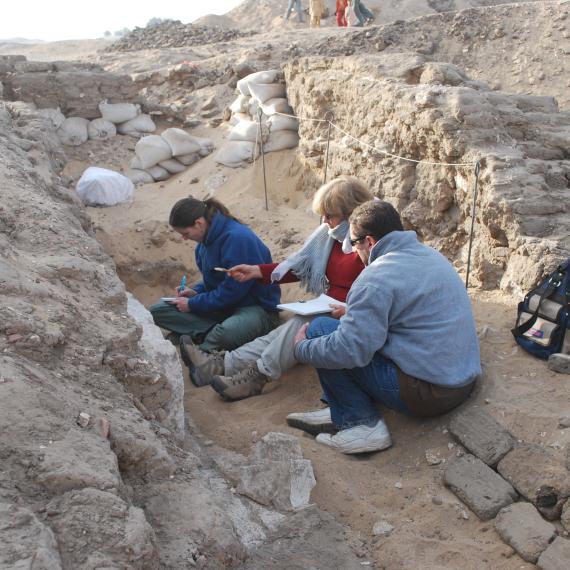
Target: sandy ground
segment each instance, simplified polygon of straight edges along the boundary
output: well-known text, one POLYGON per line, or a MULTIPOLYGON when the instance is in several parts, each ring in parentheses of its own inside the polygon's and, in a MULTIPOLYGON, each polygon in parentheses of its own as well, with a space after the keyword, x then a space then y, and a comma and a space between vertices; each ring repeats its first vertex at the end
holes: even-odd
MULTIPOLYGON (((530 568, 496 534, 491 523, 482 523, 441 483, 446 461, 460 450, 447 431, 449 416, 421 421, 386 411, 385 416, 395 443, 388 451, 361 457, 344 456, 317 444, 313 438, 285 425, 286 413, 319 407, 320 390, 315 372, 309 366, 298 366, 277 382, 269 384, 261 396, 227 404, 209 387, 198 389, 187 382, 186 409, 200 432, 218 445, 247 455, 252 444, 270 430, 299 435, 305 456, 313 461, 317 482, 312 498, 319 506, 353 528, 370 547, 369 555, 378 568, 530 568), (389 538, 372 537, 372 526, 381 519, 395 526, 389 538), (441 455, 442 464, 430 467, 426 460, 426 449, 441 455)), ((129 289, 147 304, 170 291, 176 284, 182 270, 194 276, 193 246, 181 243, 164 222, 174 201, 189 194, 202 197, 211 192, 229 206, 230 210, 253 227, 270 246, 277 260, 296 247, 318 222, 315 216, 307 211, 313 189, 302 188, 294 151, 269 154, 266 161, 269 195, 269 211, 265 211, 260 161, 248 168, 234 170, 216 166, 210 156, 168 181, 139 188, 133 204, 105 209, 89 208, 98 236, 114 258, 129 289)), ((570 378, 547 371, 546 364, 529 356, 516 347, 509 332, 516 312, 514 302, 496 293, 470 291, 481 341, 484 376, 468 405, 483 406, 519 439, 546 446, 563 460, 563 451, 570 443, 570 430, 558 429, 559 418, 567 414, 567 400, 570 378)), ((300 297, 297 285, 283 286, 285 300, 300 297)), ((201 129, 192 134, 219 139, 223 131, 201 129)))

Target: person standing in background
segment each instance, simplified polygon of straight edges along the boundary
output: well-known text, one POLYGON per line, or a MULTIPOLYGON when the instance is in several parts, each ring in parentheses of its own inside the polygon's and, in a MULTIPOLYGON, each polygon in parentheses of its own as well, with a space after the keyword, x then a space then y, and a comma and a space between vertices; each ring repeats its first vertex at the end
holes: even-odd
POLYGON ((320 27, 320 22, 324 9, 324 0, 310 0, 310 27, 320 27))
POLYGON ((301 23, 305 20, 303 20, 301 4, 301 0, 288 0, 288 4, 285 16, 284 17, 285 21, 289 21, 290 14, 294 5, 296 11, 299 23, 301 23))
POLYGON ((345 13, 347 8, 348 0, 336 0, 336 19, 338 27, 347 27, 347 22, 345 13))

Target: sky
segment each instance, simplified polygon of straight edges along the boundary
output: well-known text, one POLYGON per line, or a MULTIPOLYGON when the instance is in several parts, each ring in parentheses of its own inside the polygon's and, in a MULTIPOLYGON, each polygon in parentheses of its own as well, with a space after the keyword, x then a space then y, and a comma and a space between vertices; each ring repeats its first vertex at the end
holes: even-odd
POLYGON ((175 19, 187 23, 207 14, 223 14, 240 4, 242 0, 189 0, 183 1, 161 0, 92 0, 91 2, 83 0, 17 0, 4 10, 0 22, 0 39, 17 38, 36 39, 50 41, 73 39, 101 38, 105 31, 115 32, 124 28, 144 27, 152 17, 175 19))

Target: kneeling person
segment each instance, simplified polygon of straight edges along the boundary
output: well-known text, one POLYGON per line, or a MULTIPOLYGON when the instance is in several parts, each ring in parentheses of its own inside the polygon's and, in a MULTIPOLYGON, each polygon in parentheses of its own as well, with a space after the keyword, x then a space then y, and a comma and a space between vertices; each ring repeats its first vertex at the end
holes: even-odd
POLYGON ((351 288, 347 300, 347 313, 340 321, 322 316, 301 329, 295 338, 295 356, 298 362, 311 364, 316 367, 326 400, 331 408, 312 412, 289 414, 288 421, 311 429, 312 424, 335 426, 339 431, 334 435, 320 433, 316 440, 346 453, 357 453, 383 450, 391 445, 390 434, 375 405, 379 403, 404 413, 425 416, 441 414, 453 409, 468 397, 481 370, 478 341, 469 297, 457 273, 445 257, 435 250, 418 242, 415 231, 404 231, 398 212, 387 202, 368 202, 355 209, 350 218, 351 241, 366 266, 351 288))

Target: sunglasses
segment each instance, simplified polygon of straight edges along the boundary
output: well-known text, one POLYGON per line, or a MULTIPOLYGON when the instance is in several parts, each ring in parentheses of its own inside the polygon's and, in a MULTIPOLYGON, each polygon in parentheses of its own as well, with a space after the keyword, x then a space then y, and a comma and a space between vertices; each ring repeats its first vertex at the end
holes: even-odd
POLYGON ((350 244, 354 247, 357 244, 363 242, 366 237, 367 236, 360 236, 349 240, 350 244))

